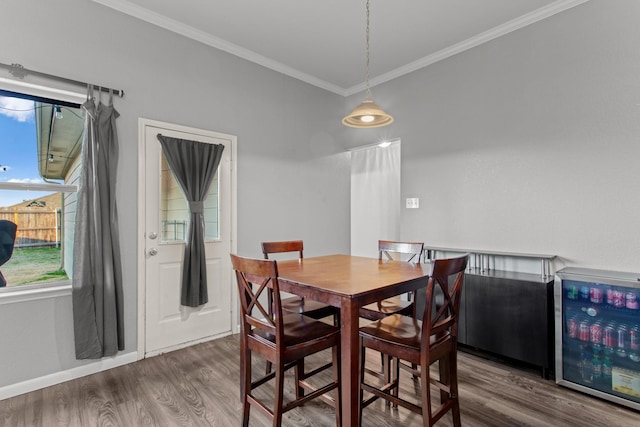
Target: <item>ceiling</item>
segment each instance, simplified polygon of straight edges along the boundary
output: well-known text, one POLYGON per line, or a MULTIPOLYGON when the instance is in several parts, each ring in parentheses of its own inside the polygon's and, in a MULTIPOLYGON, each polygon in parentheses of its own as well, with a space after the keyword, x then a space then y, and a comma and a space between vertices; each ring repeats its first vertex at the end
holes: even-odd
MULTIPOLYGON (((317 86, 344 96, 356 93, 365 88, 365 0, 328 0, 314 1, 290 0, 92 0, 103 5, 317 86)), ((370 11, 370 84, 374 86, 448 57, 588 1, 581 0, 372 0, 370 11)))

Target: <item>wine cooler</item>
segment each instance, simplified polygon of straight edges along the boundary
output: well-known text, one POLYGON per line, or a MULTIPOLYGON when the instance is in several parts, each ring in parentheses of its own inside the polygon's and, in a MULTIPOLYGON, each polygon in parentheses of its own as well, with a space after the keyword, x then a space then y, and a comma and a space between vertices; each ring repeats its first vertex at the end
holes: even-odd
POLYGON ((618 272, 570 267, 557 271, 554 287, 556 341, 556 382, 561 385, 640 410, 640 274, 618 272))

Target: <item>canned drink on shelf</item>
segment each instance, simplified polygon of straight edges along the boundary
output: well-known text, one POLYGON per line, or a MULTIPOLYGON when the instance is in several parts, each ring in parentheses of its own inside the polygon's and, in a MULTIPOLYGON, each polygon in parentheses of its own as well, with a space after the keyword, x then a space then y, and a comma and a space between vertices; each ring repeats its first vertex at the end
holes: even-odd
POLYGON ((568 285, 566 288, 566 297, 569 299, 574 300, 578 299, 578 287, 575 285, 568 285))
POLYGON ((590 301, 595 304, 601 304, 603 301, 603 290, 602 288, 598 286, 593 286, 595 287, 591 287, 589 293, 590 301))
POLYGON ((602 342, 602 326, 600 323, 596 322, 590 325, 590 341, 594 346, 595 347, 599 347, 602 342))
POLYGON ((617 328, 617 339, 616 354, 620 357, 626 357, 627 353, 628 343, 628 335, 627 326, 620 324, 617 328))
POLYGON ((579 322, 578 329, 578 338, 580 341, 587 342, 590 340, 590 326, 589 322, 585 319, 584 319, 579 322))
POLYGON ((626 298, 625 293, 619 290, 614 290, 613 293, 613 306, 616 307, 620 308, 621 307, 625 307, 626 303, 626 298))
POLYGON ((635 292, 627 292, 625 296, 625 304, 627 309, 637 310, 639 308, 639 304, 637 298, 637 296, 635 292))
POLYGON ((610 348, 617 347, 617 343, 616 339, 617 337, 617 333, 613 324, 608 324, 603 327, 602 334, 602 343, 605 348, 610 348))
POLYGON ((568 318, 566 322, 567 336, 572 339, 577 339, 578 337, 578 324, 577 320, 575 316, 573 316, 568 318))
POLYGON ((614 290, 613 289, 609 287, 606 292, 606 303, 610 305, 614 305, 613 300, 613 294, 614 290))
POLYGON ((579 295, 581 300, 586 300, 588 301, 590 297, 590 288, 587 286, 581 286, 579 295))
POLYGON ((633 351, 640 351, 640 327, 637 325, 635 325, 629 329, 629 349, 633 351))

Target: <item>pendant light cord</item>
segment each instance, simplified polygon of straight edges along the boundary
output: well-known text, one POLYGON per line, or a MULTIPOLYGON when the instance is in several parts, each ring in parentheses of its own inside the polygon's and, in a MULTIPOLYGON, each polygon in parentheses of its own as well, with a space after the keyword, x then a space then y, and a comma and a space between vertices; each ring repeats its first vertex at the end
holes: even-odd
POLYGON ((366 69, 365 78, 367 95, 367 99, 372 99, 372 95, 370 90, 369 77, 370 77, 369 73, 370 51, 370 44, 369 40, 370 36, 370 0, 367 0, 366 3, 366 61, 366 69))

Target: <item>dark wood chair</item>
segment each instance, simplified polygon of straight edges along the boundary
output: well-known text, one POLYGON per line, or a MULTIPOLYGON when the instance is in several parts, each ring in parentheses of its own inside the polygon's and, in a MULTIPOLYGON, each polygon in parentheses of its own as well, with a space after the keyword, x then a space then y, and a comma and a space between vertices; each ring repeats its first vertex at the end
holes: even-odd
POLYGON ((273 426, 281 426, 283 413, 335 389, 334 404, 336 411, 336 423, 340 426, 340 377, 339 373, 340 357, 340 333, 338 327, 295 313, 283 313, 279 290, 277 261, 244 258, 231 254, 231 261, 236 274, 241 310, 241 355, 240 359, 241 371, 241 392, 243 403, 243 426, 248 426, 251 404, 255 406, 271 417, 273 426), (333 381, 321 388, 314 388, 307 382, 308 378, 316 374, 317 370, 306 373, 301 363, 305 357, 328 348, 332 348, 333 370, 333 381), (252 353, 256 353, 272 363, 274 367, 274 371, 253 382, 252 377, 252 353), (275 378, 275 394, 273 411, 253 394, 253 390, 275 378), (284 372, 292 367, 295 369, 296 399, 284 405, 284 372), (264 306, 259 300, 268 291, 273 292, 273 309, 264 306), (301 395, 299 391, 304 388, 312 390, 308 395, 301 395))
POLYGON ((468 255, 462 257, 447 259, 438 259, 433 262, 427 288, 425 308, 422 320, 400 315, 393 315, 364 326, 360 330, 361 360, 361 404, 360 411, 378 398, 383 398, 395 405, 399 405, 423 416, 423 425, 432 427, 448 410, 452 412, 454 426, 460 426, 460 415, 457 379, 457 338, 460 301, 468 255), (389 356, 394 366, 393 375, 389 382, 379 387, 365 383, 364 361, 367 347, 389 356), (415 404, 399 397, 399 369, 400 359, 418 365, 421 389, 420 404, 415 404), (430 384, 435 385, 440 391, 440 406, 434 409, 431 404, 430 384), (436 289, 441 289, 445 302, 437 308, 433 297, 436 289), (439 378, 431 378, 429 366, 438 360, 439 378), (364 391, 374 394, 364 401, 364 391))
MULTIPOLYGON (((360 309, 359 316, 365 319, 374 321, 379 320, 391 315, 397 314, 407 316, 416 317, 416 305, 417 291, 414 291, 409 294, 409 300, 404 300, 399 296, 391 297, 365 306, 360 309)), ((379 260, 395 260, 393 253, 400 260, 415 263, 419 263, 422 256, 424 244, 420 242, 403 242, 383 240, 379 240, 378 244, 379 260)), ((383 355, 381 355, 382 376, 387 383, 390 379, 390 371, 389 360, 383 355)), ((415 369, 417 366, 410 366, 409 369, 415 369)), ((372 370, 367 372, 374 373, 372 370)))
MULTIPOLYGON (((14 248, 17 231, 17 225, 9 220, 0 220, 0 267, 11 259, 14 248)), ((7 283, 1 271, 0 272, 0 287, 5 287, 7 283)))
MULTIPOLYGON (((392 297, 367 305, 361 308, 359 313, 360 317, 370 320, 379 320, 390 315, 398 314, 415 317, 415 302, 417 295, 417 291, 412 292, 408 301, 403 301, 400 296, 392 297)), ((423 243, 413 242, 400 242, 383 240, 379 240, 379 260, 394 260, 393 254, 408 262, 419 263, 421 259, 423 250, 423 243), (404 259, 401 255, 405 255, 404 259)))
MULTIPOLYGON (((339 326, 340 322, 339 318, 340 310, 336 307, 300 297, 296 296, 287 298, 281 300, 283 311, 288 312, 301 314, 316 319, 321 319, 333 315, 334 325, 339 326)), ((299 260, 303 258, 303 240, 296 240, 294 241, 261 242, 262 250, 265 259, 269 259, 269 254, 290 253, 297 253, 299 260)), ((269 300, 271 305, 271 295, 269 295, 269 300)))

